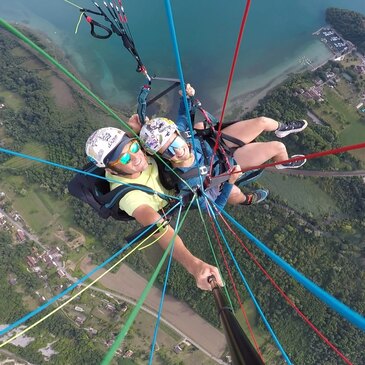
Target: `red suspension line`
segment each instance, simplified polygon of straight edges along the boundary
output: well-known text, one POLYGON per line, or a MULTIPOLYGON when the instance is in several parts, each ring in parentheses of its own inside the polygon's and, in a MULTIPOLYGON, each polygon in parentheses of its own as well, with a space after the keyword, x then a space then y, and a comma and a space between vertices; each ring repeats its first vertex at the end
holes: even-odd
POLYGON ((208 203, 207 205, 207 209, 209 218, 212 225, 215 236, 218 243, 219 249, 224 261, 225 266, 230 279, 231 284, 232 284, 235 295, 239 303, 241 311, 243 315, 253 342, 258 354, 263 362, 265 363, 263 356, 254 334, 246 312, 244 308, 244 306, 242 302, 237 288, 235 284, 234 279, 225 255, 223 249, 221 241, 215 225, 211 215, 211 213, 208 207, 208 203))
POLYGON ((240 243, 243 248, 249 256, 257 266, 269 280, 272 284, 274 286, 287 302, 296 312, 311 328, 340 358, 348 365, 353 365, 349 359, 334 345, 331 342, 309 319, 295 304, 285 293, 283 290, 268 273, 239 237, 232 229, 229 224, 222 215, 218 211, 218 214, 225 224, 228 229, 240 243))
POLYGON ((227 86, 223 104, 220 118, 218 126, 218 133, 216 141, 214 148, 214 152, 216 152, 218 148, 218 143, 221 132, 222 124, 226 107, 231 86, 234 72, 239 52, 239 50, 244 30, 249 12, 250 7, 251 3, 251 0, 247 0, 242 19, 238 37, 236 44, 235 50, 231 67, 227 86))
MULTIPOLYGON (((244 172, 256 169, 262 169, 285 163, 290 162, 298 161, 306 159, 308 160, 317 158, 329 155, 333 155, 338 154, 349 151, 354 150, 365 148, 365 142, 357 144, 351 145, 324 151, 312 153, 304 156, 305 157, 299 157, 291 158, 287 160, 253 166, 241 169, 240 172, 244 172)), ((218 176, 230 175, 229 171, 226 173, 218 176)), ((211 179, 214 180, 214 177, 211 179)))

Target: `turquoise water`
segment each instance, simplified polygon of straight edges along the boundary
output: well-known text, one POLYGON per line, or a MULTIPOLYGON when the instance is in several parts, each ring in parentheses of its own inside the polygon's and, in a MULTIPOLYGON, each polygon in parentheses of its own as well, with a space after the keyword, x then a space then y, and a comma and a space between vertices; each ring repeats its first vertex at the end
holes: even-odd
MULTIPOLYGON (((231 98, 246 92, 263 87, 275 78, 282 77, 303 67, 298 61, 305 55, 317 65, 329 57, 329 51, 317 40, 311 34, 325 23, 324 14, 326 8, 332 6, 351 9, 365 13, 365 1, 361 0, 275 0, 257 0, 252 2, 236 68, 231 94, 231 98)), ((97 40, 90 36, 88 24, 83 20, 76 36, 74 31, 79 15, 79 10, 61 0, 14 0, 0 2, 0 16, 9 21, 23 23, 46 34, 54 42, 61 47, 84 78, 90 82, 94 91, 110 102, 125 105, 133 103, 140 86, 144 83, 144 77, 135 72, 136 64, 132 57, 122 46, 118 37, 107 40, 97 40)), ((245 4, 245 1, 233 0, 226 2, 214 0, 176 0, 171 2, 184 72, 185 80, 193 83, 205 105, 211 108, 218 108, 222 103, 236 41, 245 4)), ((150 74, 165 77, 177 77, 175 64, 163 0, 124 0, 123 4, 129 19, 129 24, 140 55, 150 74)), ((76 1, 78 5, 93 8, 92 1, 76 1)), ((156 81, 153 86, 155 91, 169 85, 156 81)))

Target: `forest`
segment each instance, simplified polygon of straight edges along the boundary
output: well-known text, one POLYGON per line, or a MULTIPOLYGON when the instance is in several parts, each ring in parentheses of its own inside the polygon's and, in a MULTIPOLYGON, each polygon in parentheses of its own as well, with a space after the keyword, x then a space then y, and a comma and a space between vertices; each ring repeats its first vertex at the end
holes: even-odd
MULTIPOLYGON (((346 226, 364 233, 365 191, 361 178, 349 178, 343 179, 327 178, 314 181, 321 189, 331 196, 336 205, 347 215, 329 215, 320 221, 305 213, 288 208, 283 197, 272 196, 268 202, 249 211, 237 208, 228 210, 240 223, 301 272, 342 301, 360 313, 365 311, 365 274, 358 255, 353 254, 359 251, 361 242, 349 242, 346 238, 346 226)), ((23 66, 24 59, 16 56, 10 51, 19 45, 15 40, 1 33, 0 42, 0 85, 22 97, 26 101, 19 110, 5 109, 2 116, 7 135, 13 140, 6 148, 19 152, 26 142, 36 141, 44 146, 49 160, 69 166, 81 168, 84 158, 84 144, 87 137, 98 125, 88 117, 85 106, 86 101, 74 92, 76 106, 72 111, 59 108, 50 95, 50 85, 47 79, 23 66)), ((286 350, 296 364, 338 364, 338 359, 329 348, 322 343, 273 289, 270 283, 247 256, 239 241, 223 228, 232 243, 233 250, 245 273, 253 291, 286 350)), ((89 208, 70 196, 67 191, 67 184, 72 174, 53 167, 35 166, 10 173, 24 175, 29 182, 40 184, 57 199, 67 199, 74 210, 74 222, 103 244, 103 249, 90 253, 99 262, 108 257, 123 245, 121 238, 137 229, 137 224, 104 221, 89 208)), ((298 306, 355 364, 363 363, 363 351, 365 340, 361 332, 335 314, 284 273, 249 242, 238 234, 260 262, 298 306)), ((310 103, 294 96, 293 91, 308 81, 311 75, 307 73, 294 76, 270 93, 251 114, 234 116, 247 118, 262 115, 282 120, 304 119, 310 103)), ((212 296, 196 288, 193 279, 178 265, 174 263, 169 281, 169 292, 176 297, 185 301, 196 311, 215 325, 219 324, 212 296)), ((292 135, 286 141, 287 149, 300 147, 303 154, 334 148, 340 145, 336 132, 329 127, 312 125, 305 135, 292 135)), ((67 323, 67 319, 60 315, 45 324, 50 332, 63 339, 60 346, 64 349, 73 342, 79 341, 83 344, 81 355, 90 360, 90 364, 101 356, 91 340, 67 323)), ((212 263, 212 258, 207 248, 207 240, 203 229, 193 230, 188 227, 201 227, 200 216, 192 212, 180 233, 193 253, 212 263)), ((336 170, 345 166, 349 169, 358 169, 361 163, 349 154, 339 154, 310 162, 312 169, 336 170)), ((0 317, 2 322, 10 322, 24 312, 20 294, 11 292, 11 288, 2 282, 1 290, 15 305, 5 310, 7 304, 0 300, 0 317)), ((25 256, 28 252, 14 252, 5 233, 0 237, 1 265, 7 273, 17 267, 18 255, 25 256)), ((129 258, 129 264, 142 274, 148 276, 153 270, 147 259, 148 251, 143 251, 129 258)), ((34 286, 32 279, 19 264, 19 272, 26 287, 31 291, 34 286)), ((242 281, 235 270, 234 279, 238 284, 242 281)), ((6 161, 10 157, 1 153, 0 162, 6 161)), ((65 363, 79 364, 70 356, 65 363)), ((237 289, 242 293, 246 292, 242 284, 237 289)), ((234 305, 238 308, 238 302, 232 297, 234 305)), ((160 284, 164 280, 161 273, 160 284)), ((28 358, 36 362, 40 359, 28 358)))

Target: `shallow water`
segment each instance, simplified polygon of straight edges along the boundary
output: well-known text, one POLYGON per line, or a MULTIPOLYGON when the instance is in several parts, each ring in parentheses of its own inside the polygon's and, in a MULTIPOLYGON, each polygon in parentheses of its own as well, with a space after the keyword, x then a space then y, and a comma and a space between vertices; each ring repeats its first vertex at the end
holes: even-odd
MULTIPOLYGON (((258 0, 252 3, 240 50, 230 97, 263 87, 276 78, 301 69, 303 65, 299 61, 304 56, 310 58, 317 65, 329 57, 329 50, 312 36, 313 32, 325 24, 324 11, 329 6, 348 8, 365 13, 365 2, 361 0, 353 0, 349 2, 345 0, 276 0, 258 0)), ((44 33, 63 49, 82 76, 90 82, 94 91, 110 102, 122 105, 134 103, 139 88, 145 81, 143 76, 135 72, 136 64, 132 57, 122 46, 119 38, 115 36, 108 40, 97 40, 89 35, 89 25, 82 19, 78 34, 74 33, 80 10, 63 1, 53 0, 51 5, 49 0, 14 0, 0 2, 0 16, 9 21, 23 23, 44 33)), ((245 2, 237 0, 230 0, 229 5, 222 6, 222 2, 215 0, 185 1, 171 1, 185 80, 194 84, 204 105, 215 110, 222 104, 245 2)), ((177 77, 175 63, 163 1, 149 0, 130 1, 123 2, 140 56, 151 74, 166 77, 177 77)), ((169 84, 155 81, 153 85, 154 91, 168 86, 169 84)), ((92 1, 75 1, 78 5, 93 8, 92 1)))

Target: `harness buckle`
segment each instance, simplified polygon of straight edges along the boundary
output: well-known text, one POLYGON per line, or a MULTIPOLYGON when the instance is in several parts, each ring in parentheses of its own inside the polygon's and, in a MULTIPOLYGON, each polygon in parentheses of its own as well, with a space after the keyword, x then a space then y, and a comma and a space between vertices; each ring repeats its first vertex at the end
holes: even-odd
POLYGON ((192 136, 191 131, 190 130, 186 130, 185 132, 184 130, 184 137, 187 138, 191 138, 192 136))
POLYGON ((199 171, 201 175, 206 175, 208 174, 208 170, 206 166, 204 165, 199 167, 199 171))

